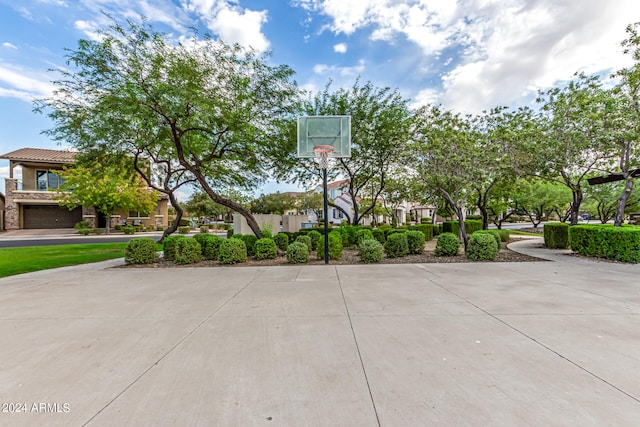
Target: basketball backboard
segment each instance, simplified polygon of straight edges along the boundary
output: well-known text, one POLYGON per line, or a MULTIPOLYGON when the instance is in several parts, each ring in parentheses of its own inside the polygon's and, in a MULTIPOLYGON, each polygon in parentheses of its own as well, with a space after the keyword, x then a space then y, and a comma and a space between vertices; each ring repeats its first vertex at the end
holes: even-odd
POLYGON ((314 150, 314 146, 327 145, 334 147, 333 151, 329 153, 329 158, 335 158, 350 157, 351 133, 351 116, 303 116, 298 118, 297 137, 297 143, 298 157, 316 157, 314 150))

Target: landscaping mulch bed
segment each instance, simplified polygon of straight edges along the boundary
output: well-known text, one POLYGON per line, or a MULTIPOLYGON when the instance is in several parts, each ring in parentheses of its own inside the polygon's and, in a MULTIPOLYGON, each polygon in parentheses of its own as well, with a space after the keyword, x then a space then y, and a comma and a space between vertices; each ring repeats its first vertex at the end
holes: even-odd
MULTIPOLYGON (((458 263, 481 262, 546 262, 546 260, 532 257, 512 251, 506 248, 506 244, 503 243, 503 247, 500 251, 495 260, 489 261, 471 261, 462 253, 456 256, 447 257, 447 256, 436 257, 433 253, 428 242, 427 249, 423 254, 417 255, 409 255, 399 258, 384 258, 378 264, 408 264, 431 263, 458 263)), ((289 264, 285 256, 280 256, 275 259, 263 260, 257 260, 250 256, 246 262, 230 265, 224 265, 218 261, 206 260, 193 264, 182 265, 162 259, 153 264, 141 265, 134 265, 122 266, 125 268, 176 268, 238 266, 290 266, 296 264, 289 264)), ((366 265, 360 261, 357 250, 349 249, 344 249, 342 259, 328 261, 332 265, 366 265)), ((324 265, 324 259, 317 259, 315 252, 311 252, 309 262, 300 265, 324 265)), ((507 244, 511 242, 516 240, 510 240, 507 244)))

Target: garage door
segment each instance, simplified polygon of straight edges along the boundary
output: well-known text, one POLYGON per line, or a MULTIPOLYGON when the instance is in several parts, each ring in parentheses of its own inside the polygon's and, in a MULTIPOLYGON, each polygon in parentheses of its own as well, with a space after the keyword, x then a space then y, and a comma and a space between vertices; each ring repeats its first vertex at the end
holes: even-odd
POLYGON ((24 219, 23 224, 24 228, 29 229, 64 228, 73 228, 76 223, 82 220, 82 208, 77 208, 71 211, 64 207, 48 205, 23 205, 23 213, 24 219))

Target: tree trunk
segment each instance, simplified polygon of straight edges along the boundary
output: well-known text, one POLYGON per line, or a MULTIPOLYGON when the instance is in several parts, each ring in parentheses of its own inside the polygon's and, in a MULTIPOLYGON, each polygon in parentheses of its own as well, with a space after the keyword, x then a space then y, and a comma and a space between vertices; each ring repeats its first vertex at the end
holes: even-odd
POLYGON ((618 200, 614 223, 614 226, 618 227, 621 226, 624 220, 624 213, 627 202, 630 196, 633 189, 633 178, 626 174, 625 187, 618 200))
POLYGON ((579 209, 583 199, 583 193, 581 187, 578 186, 577 188, 572 188, 572 197, 573 199, 571 207, 570 220, 570 225, 577 225, 579 216, 579 209))
POLYGON ((157 243, 162 243, 166 237, 170 235, 175 232, 178 228, 182 217, 184 213, 183 209, 182 209, 177 200, 173 192, 169 192, 165 194, 167 194, 170 200, 171 204, 176 211, 176 217, 174 221, 163 233, 160 239, 157 243))

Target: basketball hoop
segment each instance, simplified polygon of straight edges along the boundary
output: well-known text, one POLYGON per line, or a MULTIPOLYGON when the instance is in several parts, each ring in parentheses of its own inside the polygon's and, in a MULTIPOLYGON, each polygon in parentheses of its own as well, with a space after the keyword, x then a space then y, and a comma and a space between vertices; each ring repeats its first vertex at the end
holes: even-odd
POLYGON ((334 151, 334 147, 329 145, 318 145, 313 147, 313 150, 317 157, 320 159, 319 164, 320 169, 326 170, 328 167, 328 158, 330 153, 334 151))

